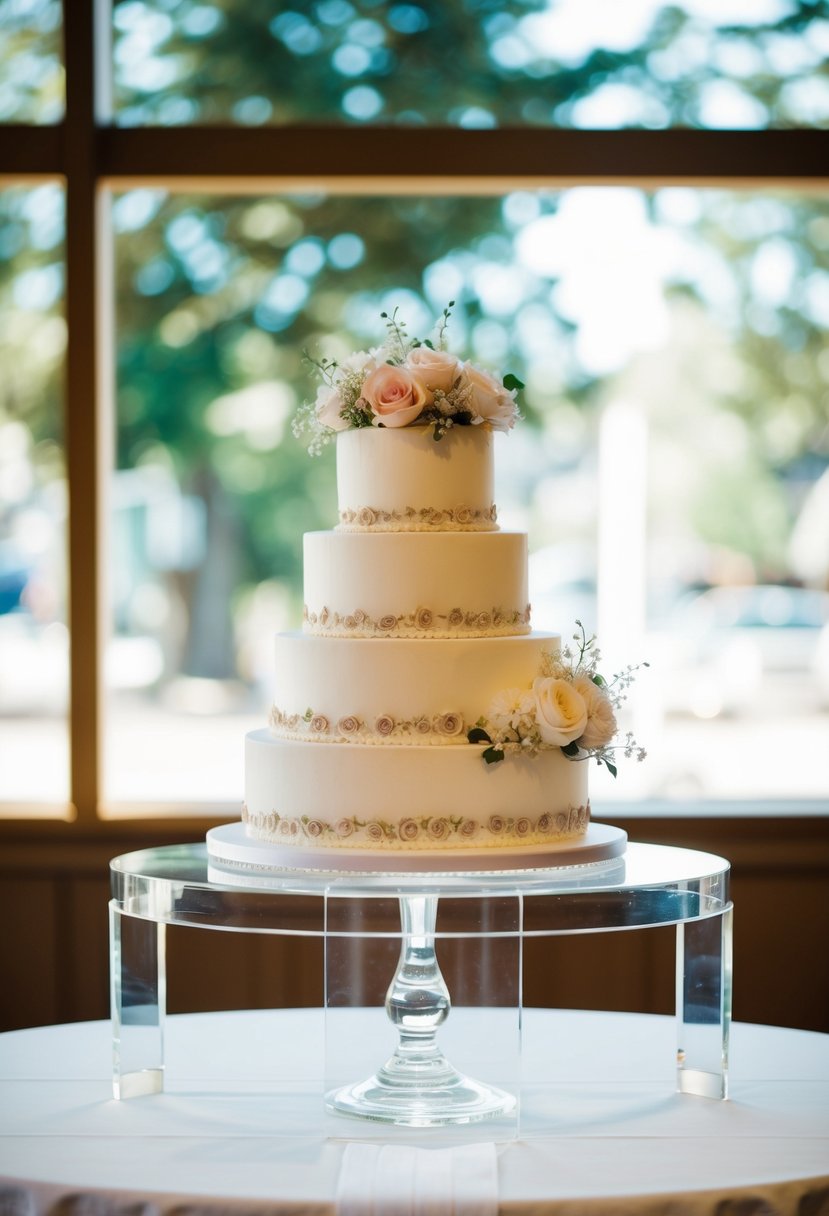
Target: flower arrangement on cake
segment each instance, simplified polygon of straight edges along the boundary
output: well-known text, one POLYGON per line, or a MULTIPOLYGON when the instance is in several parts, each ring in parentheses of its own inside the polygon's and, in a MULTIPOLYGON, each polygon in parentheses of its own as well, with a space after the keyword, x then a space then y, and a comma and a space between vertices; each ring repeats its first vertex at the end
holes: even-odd
POLYGON ((454 301, 450 301, 430 338, 410 337, 395 308, 393 314, 381 313, 388 333, 382 346, 353 354, 342 361, 309 358, 321 380, 315 400, 300 407, 292 427, 296 438, 306 438, 309 452, 316 456, 338 431, 371 426, 388 428, 432 426, 434 439, 441 440, 452 427, 484 424, 501 432, 512 428, 517 418, 516 391, 524 386, 511 372, 502 379, 468 361, 464 362, 447 349, 447 328, 454 301))
POLYGON ((503 690, 493 700, 487 712, 466 735, 470 743, 488 745, 481 755, 487 764, 499 763, 509 753, 534 754, 541 750, 559 747, 568 758, 577 760, 593 758, 615 777, 617 773, 614 757, 617 751, 641 761, 647 754, 628 731, 622 743, 615 743, 618 727, 615 713, 624 701, 639 665, 628 666, 607 681, 597 670, 601 657, 594 636, 588 637, 582 623, 576 620, 578 631, 573 636, 577 649, 567 645, 558 653, 544 653, 540 672, 529 689, 516 688, 503 690))

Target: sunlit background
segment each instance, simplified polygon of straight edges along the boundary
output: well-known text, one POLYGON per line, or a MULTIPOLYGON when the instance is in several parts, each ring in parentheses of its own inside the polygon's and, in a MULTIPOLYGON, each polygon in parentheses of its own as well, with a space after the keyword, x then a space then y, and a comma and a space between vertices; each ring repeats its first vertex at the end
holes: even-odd
POLYGON ((485 128, 511 124, 587 128, 694 126, 714 128, 753 128, 829 122, 829 82, 824 71, 829 45, 829 19, 823 5, 782 0, 689 0, 681 5, 645 0, 517 0, 497 5, 480 0, 449 4, 331 0, 278 7, 268 0, 230 0, 212 5, 183 0, 122 0, 114 9, 117 118, 124 125, 228 121, 250 125, 314 120, 485 128), (251 55, 252 40, 258 37, 268 53, 251 55))
MULTIPOLYGON (((818 197, 709 189, 514 191, 495 198, 205 197, 139 188, 115 195, 111 209, 116 272, 117 413, 110 496, 110 633, 106 656, 105 800, 188 802, 241 799, 243 731, 261 725, 272 693, 273 634, 300 622, 302 532, 335 523, 333 452, 311 460, 291 434, 291 415, 315 390, 303 352, 345 354, 382 336, 381 311, 399 307, 412 332, 426 333, 450 298, 458 301, 448 332, 454 349, 524 379, 523 423, 497 446, 501 525, 529 531, 534 626, 569 632, 576 617, 598 631, 610 667, 644 659, 629 720, 650 755, 645 765, 622 764, 617 786, 597 773, 596 799, 789 799, 825 797, 829 665, 829 205, 818 197)), ((493 125, 758 127, 829 121, 829 20, 813 5, 731 0, 666 8, 651 2, 475 5, 422 7, 327 0, 292 11, 266 3, 121 2, 112 13, 118 123, 329 121, 493 125), (422 87, 427 57, 441 86, 422 87)), ((0 801, 67 798, 66 504, 60 389, 63 370, 63 195, 57 184, 0 189, 0 801)), ((55 122, 62 108, 58 5, 42 0, 0 0, 0 61, 25 66, 0 75, 0 121, 55 122)))

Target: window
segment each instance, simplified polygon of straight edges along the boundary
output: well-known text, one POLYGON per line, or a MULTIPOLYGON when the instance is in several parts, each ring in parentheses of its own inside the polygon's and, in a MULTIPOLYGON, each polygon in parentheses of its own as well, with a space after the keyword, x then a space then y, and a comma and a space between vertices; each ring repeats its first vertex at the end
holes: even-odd
POLYGON ((68 802, 69 784, 67 716, 69 656, 66 603, 66 482, 62 419, 62 376, 66 334, 63 313, 63 195, 58 185, 48 184, 31 188, 11 187, 0 191, 0 396, 0 719, 0 801, 56 806, 68 802))
MULTIPOLYGON (((71 664, 49 663, 52 725, 71 703, 71 799, 80 817, 234 815, 242 792, 242 735, 262 722, 271 692, 271 635, 297 623, 301 606, 301 532, 333 521, 333 463, 306 458, 289 430, 292 411, 311 390, 302 350, 328 340, 364 345, 378 336, 382 308, 399 304, 415 329, 457 297, 451 339, 478 358, 515 367, 526 381, 526 423, 499 448, 501 518, 530 532, 534 624, 566 631, 576 615, 598 631, 613 660, 650 660, 630 710, 653 759, 595 787, 596 798, 676 805, 771 799, 815 804, 824 795, 820 745, 829 704, 829 618, 824 535, 829 373, 822 336, 829 318, 829 207, 809 183, 826 159, 825 21, 773 3, 751 17, 644 6, 636 22, 582 45, 585 23, 564 4, 512 4, 472 23, 464 50, 475 70, 427 93, 389 70, 390 54, 416 66, 439 22, 456 21, 461 6, 327 4, 272 19, 272 5, 101 4, 100 20, 66 5, 67 106, 59 145, 24 106, 0 132, 0 168, 13 183, 0 197, 8 234, 50 199, 51 235, 4 236, 0 254, 17 314, 21 276, 38 272, 37 377, 25 377, 43 435, 5 399, 0 434, 27 447, 28 476, 47 506, 53 585, 61 588, 64 462, 68 469, 69 610, 56 610, 54 639, 71 633, 71 664), (57 422, 62 346, 61 178, 65 180, 66 445, 57 422), (359 91, 383 98, 373 113, 348 109, 359 91), (99 80, 111 45, 115 109, 99 80), (547 21, 550 44, 528 37, 547 21)), ((5 755, 0 795, 14 815, 70 797, 59 754, 40 793, 22 751, 25 711, 2 709, 5 755)), ((32 526, 16 499, 3 521, 3 541, 32 526)), ((25 593, 0 621, 30 624, 25 593)))
POLYGON ((0 123, 55 124, 63 118, 65 98, 63 66, 61 54, 62 17, 60 0, 27 0, 21 4, 11 1, 0 6, 0 61, 4 68, 0 85, 0 123))

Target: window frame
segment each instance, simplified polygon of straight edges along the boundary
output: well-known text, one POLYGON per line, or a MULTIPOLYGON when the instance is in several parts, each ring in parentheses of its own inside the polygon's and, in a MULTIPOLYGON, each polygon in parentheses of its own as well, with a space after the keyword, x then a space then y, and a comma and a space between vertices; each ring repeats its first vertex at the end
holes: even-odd
MULTIPOLYGON (((584 131, 531 128, 462 129, 406 129, 351 126, 118 128, 112 121, 110 0, 63 5, 66 102, 63 120, 54 126, 0 125, 0 186, 62 181, 66 200, 66 286, 65 445, 69 504, 68 545, 70 653, 70 799, 68 807, 0 806, 0 840, 22 821, 45 828, 57 820, 99 835, 144 818, 155 834, 197 831, 238 814, 237 806, 125 805, 109 811, 101 799, 103 685, 102 657, 107 618, 106 507, 114 411, 114 299, 111 233, 108 216, 110 191, 142 185, 233 195, 318 188, 338 193, 501 193, 506 189, 622 184, 646 188, 682 184, 733 188, 787 188, 824 193, 829 182, 829 131, 797 128, 759 131, 659 130, 584 131), (428 165, 428 171, 413 175, 411 164, 428 165), (276 166, 274 173, 263 174, 262 165, 276 166)), ((752 804, 754 815, 826 815, 826 803, 752 804)), ((694 815, 746 818, 747 808, 742 804, 702 803, 694 815)), ((689 807, 647 804, 632 813, 681 820, 689 816, 689 807)), ((627 804, 614 818, 629 817, 627 804)))

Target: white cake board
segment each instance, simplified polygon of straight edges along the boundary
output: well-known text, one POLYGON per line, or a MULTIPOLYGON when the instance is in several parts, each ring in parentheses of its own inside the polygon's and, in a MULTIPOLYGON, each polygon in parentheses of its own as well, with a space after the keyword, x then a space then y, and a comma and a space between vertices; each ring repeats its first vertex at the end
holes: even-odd
POLYGON ((270 845, 247 838, 243 822, 238 821, 208 830, 207 849, 209 862, 236 872, 258 873, 314 870, 323 873, 372 873, 387 874, 480 872, 485 873, 524 870, 544 870, 561 867, 589 865, 614 859, 624 855, 628 833, 617 827, 591 822, 584 837, 578 840, 538 845, 480 849, 402 850, 339 849, 270 845))

